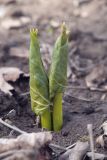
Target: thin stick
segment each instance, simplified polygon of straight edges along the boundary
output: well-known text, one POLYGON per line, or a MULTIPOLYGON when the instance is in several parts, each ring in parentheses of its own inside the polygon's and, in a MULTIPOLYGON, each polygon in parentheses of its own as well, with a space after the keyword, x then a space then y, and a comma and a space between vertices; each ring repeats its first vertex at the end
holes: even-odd
POLYGON ((69 85, 65 87, 68 89, 73 89, 84 90, 88 90, 92 92, 96 91, 101 92, 107 92, 107 89, 105 88, 95 88, 97 87, 90 88, 82 86, 75 86, 69 85))
POLYGON ((28 133, 24 131, 23 131, 15 126, 13 126, 7 123, 0 118, 0 123, 16 131, 22 134, 24 133, 28 133))
MULTIPOLYGON (((96 102, 96 101, 97 100, 97 102, 103 102, 107 102, 107 100, 103 100, 94 99, 89 99, 82 97, 76 97, 71 94, 73 93, 69 94, 65 93, 66 96, 70 96, 70 98, 73 98, 77 100, 89 102, 96 102)), ((65 100, 66 103, 70 103, 68 102, 65 100)))
POLYGON ((72 148, 77 144, 75 143, 67 147, 66 148, 55 144, 50 143, 49 146, 52 147, 65 151, 66 151, 72 148))
POLYGON ((71 145, 67 147, 66 146, 66 150, 68 150, 72 148, 77 144, 75 143, 71 145))
POLYGON ((66 148, 55 144, 50 143, 49 146, 52 147, 65 151, 66 151, 66 148))
MULTIPOLYGON (((97 159, 102 160, 107 158, 107 155, 99 153, 94 153, 95 155, 95 159, 97 159)), ((91 152, 87 152, 86 156, 87 155, 90 159, 92 157, 92 153, 91 152)))
POLYGON ((29 90, 28 92, 22 93, 21 92, 21 96, 31 95, 30 94, 29 90))
POLYGON ((92 154, 92 160, 95 160, 94 147, 94 139, 93 141, 94 137, 93 139, 93 133, 92 124, 88 124, 87 127, 87 129, 89 134, 90 140, 90 147, 92 154))

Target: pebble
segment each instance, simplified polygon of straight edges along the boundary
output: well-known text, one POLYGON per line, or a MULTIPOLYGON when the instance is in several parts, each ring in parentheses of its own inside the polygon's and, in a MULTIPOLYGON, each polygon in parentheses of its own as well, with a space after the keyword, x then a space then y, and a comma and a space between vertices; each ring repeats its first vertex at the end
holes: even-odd
POLYGON ((58 28, 60 25, 61 24, 57 21, 52 20, 51 19, 50 24, 53 28, 58 28))
POLYGON ((9 112, 6 116, 8 116, 6 117, 10 119, 15 117, 16 115, 16 110, 13 109, 10 111, 9 112))

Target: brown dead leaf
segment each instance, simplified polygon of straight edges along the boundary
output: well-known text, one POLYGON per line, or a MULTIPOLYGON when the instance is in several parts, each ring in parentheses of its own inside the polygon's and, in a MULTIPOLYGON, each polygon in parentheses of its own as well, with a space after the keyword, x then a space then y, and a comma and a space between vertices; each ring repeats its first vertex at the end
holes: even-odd
POLYGON ((19 148, 22 149, 39 149, 43 146, 48 143, 52 140, 52 136, 50 132, 41 132, 39 133, 26 133, 19 136, 15 139, 7 139, 1 138, 0 141, 0 153, 2 153, 10 150, 19 149, 19 148))
POLYGON ((107 121, 105 121, 101 126, 100 128, 102 129, 104 133, 98 137, 97 136, 96 143, 98 144, 102 147, 104 148, 106 146, 107 148, 107 121))
POLYGON ((26 25, 30 23, 30 21, 31 21, 29 17, 23 17, 25 16, 22 17, 18 19, 9 18, 3 19, 3 21, 1 23, 1 27, 8 30, 9 29, 14 29, 12 28, 17 29, 26 25))
MULTIPOLYGON (((107 157, 105 154, 98 153, 94 153, 95 159, 96 160, 105 160, 107 157)), ((92 152, 88 152, 87 155, 91 160, 92 158, 92 152)))
POLYGON ((19 68, 13 67, 4 67, 0 68, 0 75, 2 75, 5 81, 10 81, 15 82, 20 76, 20 75, 24 74, 19 68))
POLYGON ((89 145, 88 141, 84 142, 78 141, 76 145, 73 150, 73 151, 69 156, 69 160, 72 160, 70 159, 75 160, 82 160, 84 156, 87 152, 89 149, 89 145))
POLYGON ((88 141, 83 142, 79 141, 78 141, 75 146, 74 148, 68 150, 63 154, 60 156, 60 160, 80 160, 84 159, 84 155, 86 154, 89 149, 89 145, 88 141))
POLYGON ((85 79, 87 87, 91 89, 92 90, 94 90, 96 88, 101 88, 106 89, 106 87, 107 83, 106 85, 105 82, 107 78, 107 71, 104 66, 105 65, 101 64, 98 65, 92 70, 90 74, 88 74, 88 77, 87 75, 85 79))
POLYGON ((101 126, 102 130, 103 128, 104 134, 105 135, 107 135, 107 121, 105 121, 101 126))
POLYGON ((5 81, 2 75, 0 75, 0 90, 7 94, 12 95, 12 93, 10 91, 14 89, 12 86, 5 81))
POLYGON ((102 147, 104 148, 104 142, 103 135, 99 135, 101 136, 97 137, 96 142, 98 144, 102 147))
POLYGON ((8 81, 10 81, 14 82, 18 79, 19 79, 21 75, 29 77, 28 76, 27 74, 23 74, 25 73, 18 68, 12 67, 3 67, 1 68, 0 69, 0 90, 4 92, 5 93, 10 94, 8 95, 12 95, 11 90, 14 90, 13 86, 8 83, 8 81))
MULTIPOLYGON (((50 132, 41 132, 39 133, 25 133, 19 136, 15 139, 16 138, 9 139, 1 138, 0 141, 0 159, 9 160, 13 160, 17 159, 22 160, 31 160, 35 159, 42 160, 46 160, 46 155, 47 157, 49 156, 49 152, 48 155, 44 153, 47 152, 45 145, 51 142, 52 138, 52 136, 50 132), (43 153, 41 152, 41 148, 44 152, 43 153)), ((47 158, 47 160, 50 159, 50 158, 47 158)))
POLYGON ((30 149, 26 150, 15 150, 0 154, 0 159, 3 160, 37 160, 35 159, 42 160, 40 159, 39 158, 39 153, 34 150, 28 150, 30 149))

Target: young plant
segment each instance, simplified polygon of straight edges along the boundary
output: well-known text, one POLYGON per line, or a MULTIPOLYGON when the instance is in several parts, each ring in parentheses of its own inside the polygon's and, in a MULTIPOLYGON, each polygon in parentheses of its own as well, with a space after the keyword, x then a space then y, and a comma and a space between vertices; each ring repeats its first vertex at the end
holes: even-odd
POLYGON ((52 112, 53 126, 54 131, 57 131, 61 129, 63 123, 63 119, 62 102, 62 98, 64 89, 66 84, 67 76, 67 66, 68 48, 68 36, 65 24, 62 24, 62 31, 60 37, 59 36, 55 44, 55 46, 53 51, 52 62, 50 71, 49 80, 49 87, 50 99, 53 104, 52 112))
POLYGON ((30 65, 30 87, 31 105, 32 109, 37 116, 38 114, 41 118, 41 123, 43 128, 48 128, 46 129, 50 130, 52 129, 50 108, 49 93, 49 83, 48 78, 43 65, 41 58, 40 52, 40 48, 38 38, 38 33, 37 29, 32 29, 30 32, 30 39, 31 37, 30 46, 30 59, 29 57, 30 65))
POLYGON ((62 31, 55 44, 54 50, 53 51, 52 62, 50 70, 49 77, 47 75, 41 59, 40 50, 40 48, 37 33, 39 32, 35 29, 31 30, 30 35, 31 39, 30 46, 30 59, 29 57, 30 65, 30 89, 31 103, 32 109, 35 113, 41 117, 41 124, 43 128, 47 128, 48 130, 52 130, 57 131, 61 129, 63 123, 62 100, 63 92, 66 84, 67 76, 67 65, 68 45, 68 36, 66 28, 64 24, 62 26, 62 31))

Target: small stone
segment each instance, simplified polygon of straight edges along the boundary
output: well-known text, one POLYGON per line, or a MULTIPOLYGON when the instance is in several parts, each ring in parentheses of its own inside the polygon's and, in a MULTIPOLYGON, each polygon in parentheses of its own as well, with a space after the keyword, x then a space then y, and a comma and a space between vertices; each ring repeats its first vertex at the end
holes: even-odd
POLYGON ((8 115, 7 113, 7 118, 9 118, 10 119, 15 117, 16 115, 16 110, 12 109, 13 110, 9 111, 8 115))
POLYGON ((50 24, 53 28, 58 28, 60 24, 58 23, 60 22, 52 20, 51 19, 50 24))

